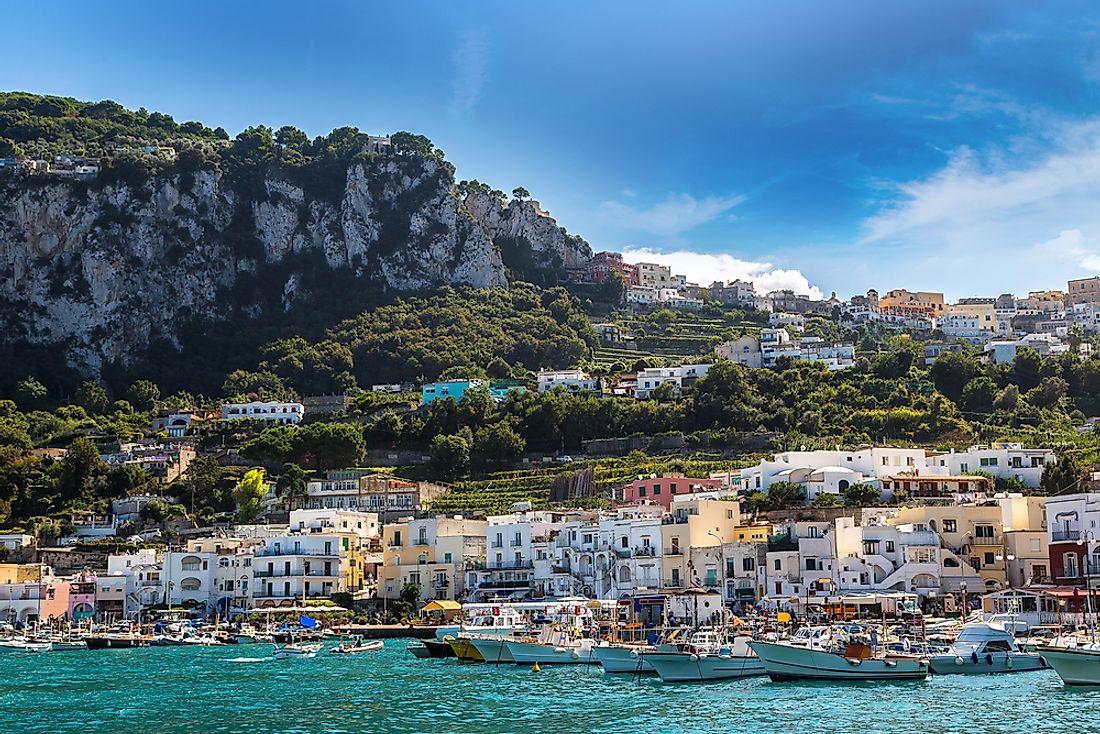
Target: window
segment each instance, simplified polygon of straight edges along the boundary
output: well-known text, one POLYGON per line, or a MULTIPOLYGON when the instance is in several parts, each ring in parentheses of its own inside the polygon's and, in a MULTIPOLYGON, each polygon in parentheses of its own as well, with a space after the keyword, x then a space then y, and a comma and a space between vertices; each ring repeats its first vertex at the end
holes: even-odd
POLYGON ((889 541, 885 541, 885 550, 887 553, 891 553, 895 551, 895 546, 894 541, 889 541))
POLYGON ((670 492, 673 496, 677 494, 677 484, 675 483, 671 483, 670 486, 670 492))
POLYGON ((1063 576, 1067 578, 1075 578, 1079 576, 1078 565, 1078 557, 1076 553, 1071 552, 1063 554, 1063 576))
POLYGON ((627 536, 621 536, 620 541, 620 546, 624 549, 628 548, 629 540, 627 536))
POLYGON ((957 532, 957 521, 954 519, 943 519, 943 532, 948 533, 953 533, 957 532))
POLYGON ((444 554, 444 562, 447 563, 451 563, 452 561, 452 553, 448 552, 444 554))
POLYGON ((748 571, 750 572, 755 570, 755 558, 742 558, 742 567, 743 571, 748 571))
POLYGON ((638 488, 638 497, 642 497, 646 496, 646 489, 644 485, 640 485, 638 488))
POLYGON ((975 538, 994 538, 993 526, 989 525, 979 525, 975 527, 975 538))
POLYGON ((774 570, 778 571, 781 570, 781 560, 779 559, 775 559, 774 562, 774 570))
POLYGON ((995 562, 995 554, 991 552, 985 552, 984 555, 984 564, 988 566, 989 565, 993 565, 995 562))
POLYGON ((812 558, 807 558, 805 562, 805 567, 807 571, 813 571, 818 570, 818 564, 816 559, 812 558))
POLYGON ((998 466, 998 458, 994 457, 984 457, 980 459, 980 465, 983 467, 994 466, 998 466))

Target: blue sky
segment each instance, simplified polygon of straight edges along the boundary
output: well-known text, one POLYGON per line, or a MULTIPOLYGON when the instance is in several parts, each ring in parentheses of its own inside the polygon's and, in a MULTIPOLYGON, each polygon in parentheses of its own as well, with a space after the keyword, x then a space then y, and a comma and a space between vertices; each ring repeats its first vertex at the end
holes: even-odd
POLYGON ((1100 7, 1093 3, 816 1, 532 3, 514 2, 295 3, 278 1, 261 4, 225 3, 24 3, 7 8, 5 41, 0 46, 0 88, 118 101, 237 131, 251 124, 296 125, 315 135, 347 123, 375 133, 406 129, 426 134, 445 150, 463 178, 477 178, 505 190, 522 184, 567 228, 586 237, 596 249, 628 250, 634 257, 667 261, 696 280, 750 276, 766 287, 815 288, 845 296, 874 287, 944 290, 952 297, 1064 287, 1065 279, 1100 273, 1100 7))

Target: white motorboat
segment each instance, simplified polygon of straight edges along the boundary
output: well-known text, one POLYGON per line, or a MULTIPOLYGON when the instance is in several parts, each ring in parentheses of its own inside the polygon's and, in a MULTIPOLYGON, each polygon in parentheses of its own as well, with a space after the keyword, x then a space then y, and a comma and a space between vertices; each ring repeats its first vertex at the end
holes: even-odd
POLYGON ((777 642, 753 641, 747 644, 760 660, 766 673, 775 681, 803 679, 843 680, 924 680, 931 670, 928 661, 922 658, 906 655, 874 655, 869 645, 859 641, 847 641, 846 645, 843 637, 833 638, 829 628, 808 628, 803 638, 810 644, 802 645, 785 641, 777 642))
POLYGON ((493 636, 470 636, 467 641, 474 646, 485 662, 492 663, 516 663, 509 650, 506 643, 513 638, 493 636))
POLYGON ((52 650, 52 644, 48 641, 29 640, 24 638, 15 638, 8 640, 0 641, 0 649, 21 652, 48 652, 52 650))
POLYGON ((685 644, 673 651, 657 651, 644 653, 642 656, 665 682, 701 681, 760 676, 765 674, 764 665, 749 647, 750 637, 738 636, 728 639, 722 632, 706 631, 697 633, 685 644))
POLYGON ((1066 685, 1100 685, 1100 644, 1090 643, 1076 646, 1041 646, 1039 651, 1043 658, 1055 671, 1066 685))
POLYGON ((505 644, 514 661, 518 664, 574 664, 597 663, 593 653, 595 641, 589 638, 573 638, 566 632, 557 628, 547 628, 537 639, 532 641, 506 640, 505 644))
POLYGON ((272 657, 276 660, 287 659, 302 659, 315 657, 318 652, 322 649, 323 645, 319 643, 305 644, 292 642, 281 646, 275 644, 272 657))
POLYGON ((1042 657, 1036 653, 1020 650, 1012 634, 999 622, 972 622, 964 625, 948 653, 932 655, 929 660, 933 672, 937 674, 982 674, 1033 671, 1046 667, 1042 657))
POLYGON ((364 641, 360 638, 353 641, 343 642, 329 652, 336 654, 353 654, 377 651, 383 649, 385 643, 381 640, 376 640, 364 641))
POLYGON ((656 672, 644 654, 659 648, 638 644, 616 643, 603 643, 593 648, 593 655, 603 668, 606 673, 628 673, 633 674, 652 673, 656 672))

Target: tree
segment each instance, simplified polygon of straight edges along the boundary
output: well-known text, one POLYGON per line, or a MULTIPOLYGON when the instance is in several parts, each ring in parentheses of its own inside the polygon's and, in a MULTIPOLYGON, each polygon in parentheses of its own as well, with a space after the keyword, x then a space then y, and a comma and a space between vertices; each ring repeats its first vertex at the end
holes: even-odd
POLYGON ((48 394, 47 388, 35 378, 30 376, 19 382, 17 389, 17 394, 19 395, 21 404, 26 407, 32 408, 41 406, 48 394))
POLYGON ((104 388, 95 381, 89 380, 82 383, 76 392, 75 397, 77 404, 83 407, 90 413, 94 415, 101 415, 106 411, 110 403, 108 396, 104 388))
POLYGON ((530 198, 530 194, 525 188, 521 187, 517 187, 513 189, 512 194, 513 198, 520 201, 530 198))
POLYGON ((1028 346, 1017 349, 1013 362, 1013 370, 1015 377, 1015 382, 1022 391, 1026 392, 1039 385, 1041 378, 1042 359, 1037 351, 1028 346))
POLYGON ((767 501, 769 510, 784 509, 801 505, 805 501, 806 493, 804 487, 798 484, 786 481, 772 483, 768 488, 767 501))
POLYGON ((969 381, 963 390, 961 400, 963 406, 968 412, 981 414, 988 413, 992 408, 997 395, 996 383, 989 376, 979 376, 969 381))
POLYGON ((1019 401, 1020 395, 1019 388, 1014 384, 1009 384, 1000 392, 994 401, 993 408, 996 410, 1011 412, 1015 411, 1019 401))
POLYGON ((76 500, 85 504, 92 500, 95 480, 106 472, 106 467, 95 445, 89 438, 79 437, 73 441, 61 462, 57 482, 57 487, 62 497, 67 500, 76 500))
POLYGON ((1028 402, 1039 408, 1049 408, 1055 406, 1066 394, 1068 390, 1068 382, 1060 377, 1045 377, 1037 387, 1027 392, 1025 397, 1028 402))
POLYGON ((363 456, 366 446, 361 429, 355 424, 335 423, 311 423, 299 429, 294 435, 292 453, 298 463, 317 469, 332 469, 356 465, 363 456))
POLYGON ((238 520, 243 523, 251 523, 258 517, 261 507, 261 502, 267 491, 264 469, 256 468, 248 471, 233 490, 232 495, 238 507, 238 520))
POLYGON ((513 428, 509 422, 502 420, 484 427, 477 432, 475 443, 475 447, 481 452, 492 462, 503 465, 523 453, 527 443, 513 428))
POLYGON ((148 380, 141 379, 134 382, 129 388, 128 393, 134 406, 140 411, 145 412, 154 411, 160 398, 160 389, 156 384, 148 380))
POLYGON ((431 443, 431 463, 433 467, 447 477, 454 477, 462 475, 468 471, 470 458, 470 445, 468 440, 463 436, 455 434, 446 435, 442 434, 436 436, 431 443))
POLYGON ((813 504, 816 507, 832 507, 837 506, 836 497, 833 493, 827 492, 822 492, 815 497, 813 504))
POLYGON ((1040 484, 1048 496, 1072 493, 1079 490, 1086 476, 1084 471, 1071 456, 1064 454, 1056 462, 1046 465, 1041 477, 1040 484))
POLYGON ((166 503, 160 500, 151 500, 142 506, 139 514, 141 518, 147 522, 159 525, 164 524, 170 516, 168 506, 166 503))
POLYGON ((880 490, 866 483, 857 483, 849 486, 843 492, 845 503, 850 506, 865 506, 872 505, 879 502, 881 495, 880 490))
POLYGON ((979 366, 973 358, 960 352, 947 352, 939 356, 932 365, 930 374, 937 390, 954 402, 958 402, 966 385, 979 374, 979 366))
POLYGON ((295 509, 298 502, 307 496, 308 475, 299 465, 292 463, 288 463, 283 466, 276 483, 276 490, 278 495, 288 509, 295 509))
POLYGON ((259 462, 284 463, 290 459, 294 450, 299 429, 295 426, 287 425, 280 425, 266 428, 257 436, 244 445, 240 452, 243 457, 259 462))

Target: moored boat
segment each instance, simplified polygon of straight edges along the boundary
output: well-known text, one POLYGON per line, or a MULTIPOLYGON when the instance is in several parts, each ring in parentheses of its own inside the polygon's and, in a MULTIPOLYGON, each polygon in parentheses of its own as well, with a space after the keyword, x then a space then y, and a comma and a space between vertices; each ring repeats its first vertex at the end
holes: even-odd
POLYGON ((467 637, 460 637, 458 638, 445 638, 445 642, 451 647, 457 657, 461 660, 480 662, 484 662, 485 659, 476 647, 472 643, 471 639, 467 637))
POLYGON ((1044 659, 1055 671, 1066 685, 1085 686, 1100 685, 1100 650, 1095 644, 1081 647, 1045 646, 1039 648, 1040 653, 1044 659))
POLYGON ((410 641, 406 646, 406 650, 416 658, 423 659, 431 657, 428 649, 421 641, 410 641))
POLYGON ((926 659, 906 654, 876 654, 869 645, 848 628, 840 630, 826 626, 803 628, 792 640, 774 642, 757 640, 749 642, 748 646, 759 659, 765 671, 773 681, 806 679, 835 680, 922 680, 927 678, 931 667, 926 659))
POLYGON ((694 635, 690 641, 675 650, 659 650, 643 653, 642 657, 665 682, 704 681, 759 676, 766 674, 764 665, 749 647, 750 638, 743 636, 726 639, 719 633, 708 632, 694 635))
POLYGON ((929 660, 932 671, 937 674, 986 674, 1031 671, 1046 668, 1043 658, 1039 654, 1020 650, 1012 634, 1001 624, 994 622, 972 622, 965 624, 948 653, 932 655, 929 660))
POLYGON ((594 656, 595 641, 589 638, 573 638, 560 629, 547 628, 538 639, 529 641, 505 640, 509 652, 517 664, 582 664, 598 662, 594 656))
POLYGON ((306 644, 295 642, 291 642, 284 645, 275 645, 272 656, 275 660, 290 659, 302 659, 315 657, 318 652, 322 649, 323 645, 319 643, 306 644))
POLYGON ((455 657, 455 653, 449 643, 444 641, 426 639, 421 642, 428 652, 428 656, 434 658, 455 657))

